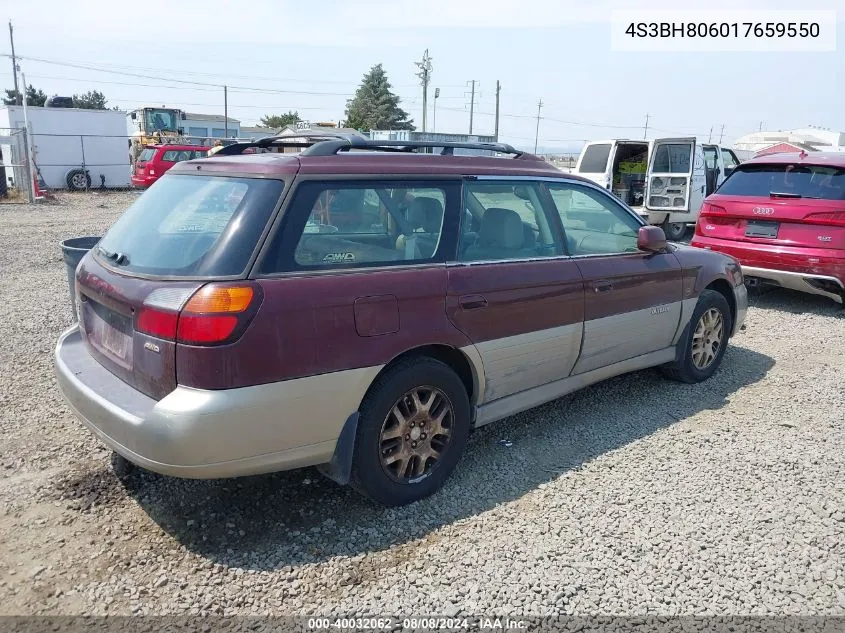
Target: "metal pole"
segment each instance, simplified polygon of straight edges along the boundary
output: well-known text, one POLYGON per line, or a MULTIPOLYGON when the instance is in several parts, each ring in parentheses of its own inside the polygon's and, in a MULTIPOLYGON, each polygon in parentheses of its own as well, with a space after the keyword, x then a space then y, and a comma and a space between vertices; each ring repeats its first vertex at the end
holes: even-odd
POLYGON ((82 165, 83 175, 85 178, 86 187, 85 185, 86 192, 89 188, 85 159, 84 138, 81 134, 80 136, 81 148, 82 165))
POLYGON ((440 94, 440 87, 435 88, 433 105, 433 120, 432 131, 436 133, 436 103, 438 98, 440 94))
POLYGON ((649 120, 649 115, 647 112, 646 117, 644 129, 644 137, 642 138, 646 139, 647 137, 648 126, 649 120))
POLYGON ((14 43, 12 23, 10 19, 9 24, 9 30, 13 71, 14 86, 15 94, 15 103, 19 105, 18 100, 20 96, 17 73, 17 67, 14 43))
POLYGON ((538 103, 538 111, 536 127, 535 138, 534 153, 537 154, 538 145, 539 129, 541 114, 541 110, 543 105, 542 98, 538 103))
POLYGON ((721 129, 719 140, 719 144, 721 145, 723 138, 725 126, 725 124, 722 124, 721 129))
POLYGON ((476 80, 472 80, 471 104, 470 113, 469 130, 469 134, 472 135, 473 131, 474 102, 476 80))
MULTIPOLYGON (((35 183, 33 175, 32 160, 33 155, 29 131, 27 100, 23 97, 24 131, 26 161, 26 167, 25 172, 28 179, 28 185, 27 189, 29 194, 29 202, 34 203, 36 198, 35 183)), ((25 88, 26 85, 25 74, 21 71, 21 81, 25 88)))
POLYGON ((499 130, 500 108, 500 92, 501 88, 499 80, 497 80, 496 87, 496 95, 495 118, 495 130, 494 134, 495 140, 497 143, 499 139, 499 130))
POLYGON ((224 85, 224 117, 225 121, 224 126, 224 137, 228 139, 228 105, 227 90, 227 86, 224 85))

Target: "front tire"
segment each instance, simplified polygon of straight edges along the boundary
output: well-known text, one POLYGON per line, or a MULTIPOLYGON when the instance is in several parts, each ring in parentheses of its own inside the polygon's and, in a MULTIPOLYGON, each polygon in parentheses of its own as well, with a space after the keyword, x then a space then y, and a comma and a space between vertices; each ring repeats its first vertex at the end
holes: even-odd
POLYGON ((470 405, 466 388, 456 373, 444 363, 428 357, 406 360, 378 379, 362 403, 352 467, 352 485, 362 493, 378 503, 388 506, 406 505, 426 497, 440 489, 456 466, 464 449, 470 429, 470 405))
POLYGON ((710 378, 717 370, 724 356, 733 326, 729 303, 722 294, 713 290, 704 290, 698 301, 687 329, 679 343, 678 358, 672 364, 662 367, 663 373, 672 379, 688 383, 698 383, 710 378))

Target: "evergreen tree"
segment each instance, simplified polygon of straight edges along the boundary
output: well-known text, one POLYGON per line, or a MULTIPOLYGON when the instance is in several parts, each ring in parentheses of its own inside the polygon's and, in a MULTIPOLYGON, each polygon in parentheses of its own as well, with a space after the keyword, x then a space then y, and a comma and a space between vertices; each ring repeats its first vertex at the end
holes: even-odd
MULTIPOLYGON (((42 90, 37 90, 30 84, 25 91, 28 106, 32 106, 43 107, 47 99, 47 95, 42 90)), ((13 89, 5 89, 6 96, 2 101, 6 105, 13 105, 21 103, 19 92, 13 89)))
POLYGON ((73 107, 83 109, 104 110, 108 109, 106 103, 106 99, 102 92, 100 92, 95 90, 79 95, 74 94, 72 98, 73 100, 73 107))
POLYGON ((387 130, 414 130, 413 121, 408 118, 409 114, 399 107, 399 96, 393 93, 382 64, 377 64, 364 76, 362 82, 353 98, 347 102, 346 115, 346 126, 365 131, 376 129, 387 130))

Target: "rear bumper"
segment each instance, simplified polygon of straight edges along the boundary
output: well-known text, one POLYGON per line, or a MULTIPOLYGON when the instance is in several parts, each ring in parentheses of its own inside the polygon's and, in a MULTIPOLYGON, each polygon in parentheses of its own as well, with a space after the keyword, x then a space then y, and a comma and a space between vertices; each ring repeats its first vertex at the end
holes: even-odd
POLYGON ((131 182, 131 186, 137 188, 146 188, 155 182, 155 179, 141 178, 137 178, 132 176, 130 180, 131 182))
POLYGON ((766 283, 807 293, 827 297, 842 304, 842 293, 845 289, 845 251, 833 249, 822 249, 795 247, 783 247, 710 238, 696 235, 691 242, 692 246, 724 253, 732 256, 739 261, 744 277, 751 280, 759 280, 766 283))
POLYGON ((61 334, 55 352, 55 369, 60 389, 78 417, 102 442, 137 465, 160 474, 201 479, 250 475, 326 463, 330 461, 344 422, 357 409, 366 390, 380 368, 365 368, 259 386, 211 391, 180 386, 160 401, 155 401, 113 375, 90 356, 76 326, 61 334))
POLYGON ((753 267, 742 266, 743 276, 747 279, 759 279, 770 284, 803 292, 827 297, 839 303, 843 303, 843 294, 845 287, 840 280, 835 277, 815 274, 807 274, 753 267), (839 286, 839 293, 829 292, 830 286, 839 286))

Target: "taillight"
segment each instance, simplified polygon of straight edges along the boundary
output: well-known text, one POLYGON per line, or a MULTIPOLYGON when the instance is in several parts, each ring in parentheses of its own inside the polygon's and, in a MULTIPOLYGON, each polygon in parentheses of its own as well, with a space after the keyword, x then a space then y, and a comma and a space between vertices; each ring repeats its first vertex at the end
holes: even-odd
POLYGON ((197 290, 195 286, 191 288, 160 288, 149 295, 136 318, 135 330, 160 338, 191 345, 213 345, 233 342, 243 333, 260 305, 263 296, 259 285, 245 284, 235 285, 209 284, 197 290))
POLYGON ((179 314, 176 312, 170 312, 153 308, 145 307, 141 309, 136 318, 135 330, 163 339, 174 340, 177 333, 177 325, 179 314))
POLYGON ((155 175, 155 170, 153 168, 149 168, 148 171, 148 175, 155 175))
POLYGON ((841 211, 837 212, 826 212, 810 214, 804 218, 803 222, 810 224, 816 224, 834 226, 845 227, 845 211, 841 211))
POLYGON ((704 202, 701 207, 699 216, 706 215, 710 215, 723 214, 727 213, 726 209, 720 206, 710 203, 704 202))

